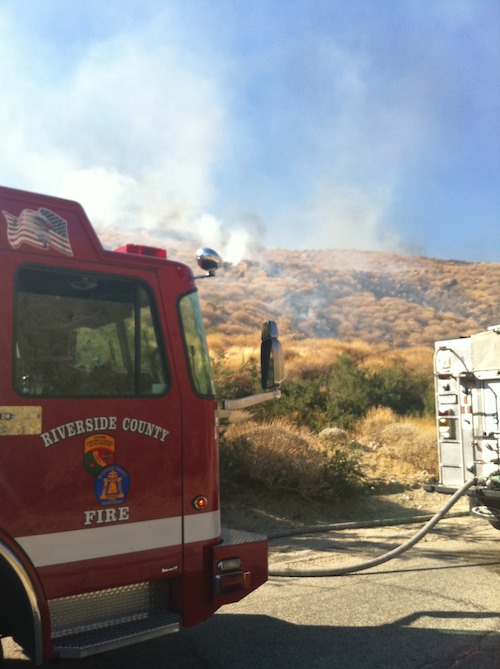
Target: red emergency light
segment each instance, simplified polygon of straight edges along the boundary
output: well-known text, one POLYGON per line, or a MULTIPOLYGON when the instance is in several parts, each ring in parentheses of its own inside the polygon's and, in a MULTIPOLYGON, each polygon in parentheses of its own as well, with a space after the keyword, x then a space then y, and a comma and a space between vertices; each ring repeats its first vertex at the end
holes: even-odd
POLYGON ((164 259, 168 258, 167 257, 167 253, 165 249, 135 244, 127 244, 114 250, 117 252, 136 254, 146 256, 164 259))

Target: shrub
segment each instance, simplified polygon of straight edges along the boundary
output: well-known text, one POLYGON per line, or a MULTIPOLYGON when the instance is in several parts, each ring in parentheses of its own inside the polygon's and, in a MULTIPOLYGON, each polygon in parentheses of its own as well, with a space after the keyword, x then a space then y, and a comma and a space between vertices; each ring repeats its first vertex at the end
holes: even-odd
POLYGON ((400 362, 394 366, 386 367, 379 370, 370 377, 371 397, 372 405, 385 406, 391 408, 399 414, 422 413, 425 408, 425 396, 430 383, 428 377, 417 373, 410 373, 400 362))
POLYGON ((241 364, 237 367, 233 364, 228 364, 228 360, 225 354, 221 352, 212 361, 212 369, 216 390, 217 396, 222 399, 226 399, 250 395, 259 391, 259 376, 256 361, 252 358, 242 360, 241 364))
POLYGON ((394 411, 386 407, 378 407, 370 410, 364 419, 356 425, 356 439, 365 446, 365 462, 370 468, 369 476, 375 479, 386 476, 389 471, 392 477, 402 483, 411 483, 434 480, 438 473, 438 465, 435 422, 433 418, 410 418, 398 416, 394 411))
POLYGON ((324 428, 327 423, 326 411, 327 389, 325 379, 321 377, 317 377, 306 380, 287 381, 283 384, 281 397, 278 401, 268 402, 255 407, 254 415, 262 420, 269 420, 281 417, 285 417, 294 423, 307 427, 312 430, 318 431, 324 428))
POLYGON ((414 414, 421 415, 429 406, 429 390, 431 386, 431 378, 423 374, 409 372, 402 362, 396 362, 393 366, 384 367, 372 372, 360 366, 347 354, 343 353, 337 359, 332 369, 329 387, 330 395, 327 401, 327 416, 334 423, 345 428, 352 428, 357 421, 363 418, 371 407, 382 406, 390 408, 401 415, 414 414))
MULTIPOLYGON (((332 425, 351 430, 367 413, 373 406, 388 406, 400 415, 433 414, 433 394, 432 377, 428 374, 412 371, 398 358, 384 360, 384 365, 376 367, 372 360, 370 368, 362 365, 359 351, 354 349, 349 352, 343 351, 334 358, 328 370, 322 363, 323 372, 313 373, 313 368, 302 368, 302 376, 284 380, 280 402, 269 402, 256 406, 253 410, 255 417, 262 421, 283 417, 317 432, 332 425)), ((254 357, 249 354, 237 367, 234 358, 229 361, 225 353, 220 353, 213 363, 218 395, 225 398, 247 395, 260 390, 257 368, 254 357)))
POLYGON ((319 437, 305 428, 300 428, 288 421, 278 420, 271 423, 257 424, 250 422, 241 425, 230 425, 220 440, 221 485, 246 484, 271 492, 279 492, 283 494, 294 494, 308 500, 321 498, 334 499, 348 494, 362 485, 363 475, 360 464, 360 455, 357 445, 351 446, 343 440, 319 437))
POLYGON ((346 353, 342 353, 335 362, 332 368, 331 377, 329 381, 329 397, 327 403, 327 417, 333 423, 347 429, 352 427, 356 421, 366 413, 373 402, 368 373, 362 368, 346 353))

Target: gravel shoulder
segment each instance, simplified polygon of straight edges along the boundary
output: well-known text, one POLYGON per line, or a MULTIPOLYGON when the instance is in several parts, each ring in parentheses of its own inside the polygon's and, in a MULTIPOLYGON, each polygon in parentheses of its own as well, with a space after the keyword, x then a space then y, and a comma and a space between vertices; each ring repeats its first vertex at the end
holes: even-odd
MULTIPOLYGON (((328 504, 303 500, 290 496, 285 496, 248 490, 225 492, 222 496, 222 522, 224 526, 271 535, 286 529, 299 529, 341 522, 405 518, 436 513, 449 501, 448 495, 425 492, 422 487, 406 489, 399 486, 392 491, 386 491, 382 494, 365 494, 328 504)), ((469 506, 468 498, 464 497, 457 502, 452 511, 468 512, 469 506)))

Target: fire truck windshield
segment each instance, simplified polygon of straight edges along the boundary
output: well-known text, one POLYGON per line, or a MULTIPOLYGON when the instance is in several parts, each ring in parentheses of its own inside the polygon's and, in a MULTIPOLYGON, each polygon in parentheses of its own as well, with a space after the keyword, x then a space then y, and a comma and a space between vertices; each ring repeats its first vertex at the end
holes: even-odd
POLYGON ((202 315, 197 293, 193 292, 182 297, 179 303, 179 309, 187 360, 192 384, 196 393, 203 396, 214 397, 215 391, 212 374, 202 315))
POLYGON ((160 346, 153 301, 147 286, 135 279, 26 267, 18 270, 16 282, 16 313, 14 329, 15 355, 13 363, 15 389, 19 394, 52 397, 159 395, 166 392, 168 386, 166 368, 160 346))

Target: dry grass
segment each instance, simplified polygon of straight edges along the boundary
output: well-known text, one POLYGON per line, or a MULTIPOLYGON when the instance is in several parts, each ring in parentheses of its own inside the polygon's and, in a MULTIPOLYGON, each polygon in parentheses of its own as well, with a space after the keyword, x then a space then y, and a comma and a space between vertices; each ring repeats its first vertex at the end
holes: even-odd
POLYGON ((363 420, 356 427, 356 437, 365 448, 364 462, 367 466, 367 475, 376 481, 396 480, 406 485, 425 482, 436 479, 438 474, 438 468, 435 419, 430 417, 418 418, 410 418, 398 416, 390 409, 382 407, 371 409, 363 420))
MULTIPOLYGON (((237 424, 230 425, 224 436, 221 448, 225 481, 230 482, 236 478, 270 490, 293 493, 308 499, 338 495, 338 481, 332 484, 332 478, 345 477, 348 486, 361 480, 359 475, 361 468, 372 486, 395 481, 408 487, 435 479, 438 471, 435 421, 433 417, 421 418, 402 417, 386 407, 372 408, 351 434, 333 428, 318 435, 306 428, 298 425, 294 416, 260 425, 248 420, 245 414, 237 424), (356 443, 362 446, 361 451, 354 448, 356 443), (340 463, 335 471, 335 462, 340 463)), ((296 340, 283 338, 287 380, 312 380, 323 374, 328 375, 339 354, 345 353, 371 372, 402 363, 409 373, 432 373, 432 349, 422 346, 397 349, 381 344, 371 344, 360 341, 346 342, 330 339, 319 340, 311 339, 296 340)), ((224 355, 224 364, 237 377, 241 367, 251 361, 259 362, 259 349, 250 336, 240 336, 235 339, 212 333, 208 338, 212 354, 224 355)))
POLYGON ((304 499, 338 499, 362 488, 379 490, 395 483, 407 487, 413 487, 434 479, 437 474, 437 452, 434 420, 430 419, 403 419, 384 407, 372 410, 352 434, 336 428, 328 428, 318 435, 285 419, 280 419, 264 424, 258 424, 248 420, 228 426, 221 442, 221 459, 223 486, 248 485, 274 493, 296 495, 304 499))
MULTIPOLYGON (((226 265, 213 280, 197 282, 208 331, 229 334, 234 337, 243 334, 257 338, 259 325, 263 320, 276 319, 280 324, 282 334, 295 337, 379 343, 398 348, 412 346, 431 345, 434 341, 473 333, 498 322, 500 311, 500 301, 497 288, 500 281, 500 263, 469 263, 443 259, 403 256, 380 252, 364 252, 335 250, 295 251, 280 249, 260 249, 258 257, 246 258, 236 266, 226 265)), ((168 258, 182 261, 194 268, 196 246, 192 241, 155 238, 147 235, 147 244, 168 248, 168 258)), ((115 248, 120 245, 118 232, 111 230, 100 230, 104 246, 115 248)))
MULTIPOLYGON (((346 342, 334 339, 296 339, 285 336, 281 338, 284 352, 286 375, 289 380, 309 379, 329 373, 338 356, 345 352, 356 362, 370 371, 375 371, 384 367, 394 366, 399 362, 403 363, 408 372, 432 374, 433 348, 422 346, 399 348, 392 347, 386 344, 372 344, 361 341, 346 342)), ((235 369, 251 361, 260 362, 260 342, 257 335, 240 335, 232 338, 219 332, 209 334, 207 338, 212 357, 223 356, 228 367, 235 369)))
POLYGON ((500 302, 495 287, 500 280, 500 263, 463 263, 434 259, 405 257, 382 253, 361 253, 336 251, 300 252, 270 250, 264 252, 261 260, 225 271, 217 279, 200 283, 200 293, 209 332, 223 331, 232 335, 256 333, 261 321, 275 318, 280 324, 281 332, 289 336, 319 340, 330 339, 354 342, 383 343, 387 346, 404 349, 409 346, 431 346, 434 341, 479 331, 498 321, 500 302))
MULTIPOLYGON (((438 470, 435 422, 433 418, 411 418, 399 416, 388 408, 373 408, 350 435, 338 431, 328 438, 319 436, 289 420, 279 420, 262 425, 244 420, 227 428, 221 446, 221 458, 223 465, 223 478, 227 482, 238 480, 274 492, 295 494, 306 499, 331 498, 345 494, 338 489, 344 479, 345 489, 361 482, 360 471, 364 471, 368 484, 377 488, 395 481, 408 487, 437 478, 438 470), (362 446, 362 450, 353 450, 351 444, 356 442, 362 446), (336 460, 341 466, 334 467, 336 460)), ((312 379, 329 373, 338 356, 345 352, 360 365, 372 372, 402 363, 409 373, 432 373, 432 348, 424 346, 397 348, 381 343, 372 344, 361 340, 346 342, 333 339, 298 339, 283 337, 287 379, 292 381, 312 379)), ((224 364, 235 373, 250 361, 259 361, 259 340, 248 335, 229 336, 213 333, 208 336, 212 355, 224 355, 224 364)))
POLYGON ((223 483, 237 482, 255 485, 269 491, 282 494, 292 493, 308 500, 323 498, 327 499, 336 498, 360 485, 362 472, 358 465, 357 449, 349 448, 344 431, 323 438, 302 427, 296 425, 288 420, 280 419, 266 424, 258 424, 250 422, 232 424, 226 431, 221 442, 221 468, 223 483))

